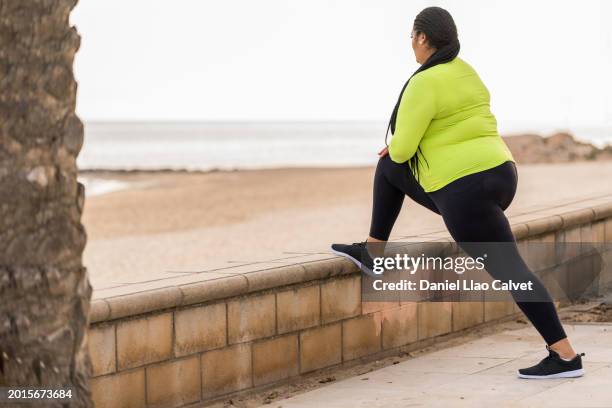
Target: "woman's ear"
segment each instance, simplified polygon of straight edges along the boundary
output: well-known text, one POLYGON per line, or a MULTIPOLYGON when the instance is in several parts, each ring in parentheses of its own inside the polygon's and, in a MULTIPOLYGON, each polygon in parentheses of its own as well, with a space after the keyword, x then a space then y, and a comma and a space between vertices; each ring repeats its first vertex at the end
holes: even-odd
POLYGON ((419 43, 420 45, 424 45, 426 40, 426 37, 424 33, 420 33, 419 36, 419 43))

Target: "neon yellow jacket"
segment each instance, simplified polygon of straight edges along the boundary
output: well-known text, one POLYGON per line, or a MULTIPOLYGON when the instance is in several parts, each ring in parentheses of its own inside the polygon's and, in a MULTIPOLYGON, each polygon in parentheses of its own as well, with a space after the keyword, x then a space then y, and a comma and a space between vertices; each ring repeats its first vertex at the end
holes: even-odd
POLYGON ((403 94, 398 111, 394 135, 389 145, 389 153, 392 161, 402 164, 412 157, 420 145, 422 157, 419 153, 419 182, 426 192, 438 190, 453 181, 464 176, 492 168, 506 161, 514 161, 511 153, 498 133, 496 119, 490 110, 490 93, 474 69, 460 58, 456 56, 452 61, 434 66, 413 76, 403 94))

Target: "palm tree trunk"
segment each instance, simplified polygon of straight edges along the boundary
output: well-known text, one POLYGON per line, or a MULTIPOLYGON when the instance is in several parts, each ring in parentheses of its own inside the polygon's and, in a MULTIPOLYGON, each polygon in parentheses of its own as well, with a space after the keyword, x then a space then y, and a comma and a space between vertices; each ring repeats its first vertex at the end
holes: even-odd
MULTIPOLYGON (((76 86, 72 68, 74 57, 80 43, 80 37, 69 22, 69 15, 77 0, 0 0, 0 386, 73 387, 73 396, 69 406, 87 407, 92 406, 87 384, 90 371, 89 358, 85 348, 91 287, 82 263, 82 252, 86 242, 86 234, 80 220, 84 201, 84 187, 77 182, 76 158, 83 142, 83 125, 75 114, 76 86)), ((48 402, 38 406, 60 406, 60 402, 48 402)))

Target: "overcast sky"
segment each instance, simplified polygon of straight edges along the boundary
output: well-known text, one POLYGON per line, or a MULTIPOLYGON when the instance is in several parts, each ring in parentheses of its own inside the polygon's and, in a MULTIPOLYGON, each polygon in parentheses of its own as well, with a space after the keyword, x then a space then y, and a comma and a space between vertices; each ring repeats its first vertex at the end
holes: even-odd
POLYGON ((404 81, 417 68, 409 37, 415 15, 426 5, 439 5, 449 10, 457 23, 462 48, 460 56, 475 67, 492 94, 492 109, 500 122, 553 123, 559 126, 584 125, 612 125, 612 2, 608 0, 563 1, 559 0, 459 0, 451 1, 361 0, 81 0, 71 16, 82 37, 82 44, 74 65, 79 83, 78 112, 86 120, 121 119, 160 120, 386 120, 404 81))

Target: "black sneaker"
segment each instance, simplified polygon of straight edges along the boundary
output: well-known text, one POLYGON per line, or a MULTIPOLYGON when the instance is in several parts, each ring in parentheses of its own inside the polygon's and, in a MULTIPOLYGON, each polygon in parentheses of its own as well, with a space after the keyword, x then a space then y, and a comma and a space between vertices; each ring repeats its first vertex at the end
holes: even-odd
POLYGON ((380 277, 380 273, 373 273, 374 266, 374 262, 367 249, 366 242, 359 242, 361 243, 345 244, 332 244, 331 248, 334 253, 349 259, 353 262, 365 273, 373 277, 380 277))
POLYGON ((517 370, 519 378, 530 379, 548 379, 581 377, 584 373, 581 356, 584 356, 584 353, 579 353, 571 360, 567 361, 563 359, 554 351, 547 346, 547 350, 549 351, 549 356, 540 361, 537 365, 531 367, 517 370))

